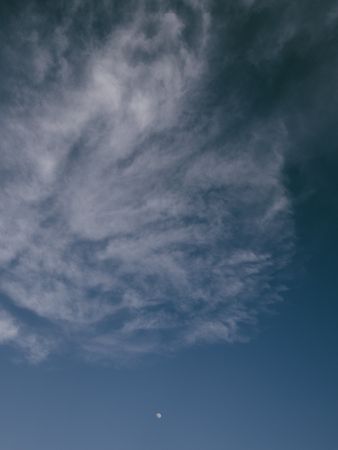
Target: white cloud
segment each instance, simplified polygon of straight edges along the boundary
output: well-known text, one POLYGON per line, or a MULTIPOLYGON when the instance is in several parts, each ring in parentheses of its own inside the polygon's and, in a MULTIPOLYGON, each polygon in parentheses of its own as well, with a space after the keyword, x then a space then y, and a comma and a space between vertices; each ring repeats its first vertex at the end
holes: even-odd
POLYGON ((18 315, 25 324, 18 328, 14 319, 4 319, 0 324, 2 343, 15 340, 33 361, 43 359, 62 340, 72 341, 83 351, 109 357, 124 353, 139 354, 205 341, 241 339, 240 324, 252 322, 269 297, 272 268, 277 265, 290 231, 288 200, 281 180, 286 132, 279 123, 258 124, 244 136, 217 144, 216 124, 225 119, 218 114, 207 119, 196 113, 195 108, 204 74, 209 30, 209 18, 203 2, 189 2, 201 19, 200 39, 191 47, 183 37, 185 22, 176 12, 163 8, 146 15, 140 8, 132 21, 114 28, 104 41, 82 53, 77 64, 81 64, 80 75, 75 75, 75 62, 66 56, 66 49, 71 46, 70 25, 59 26, 44 43, 36 30, 31 44, 34 57, 24 83, 14 87, 22 103, 2 107, 1 144, 0 229, 1 291, 16 308, 39 318, 43 326, 18 315), (146 30, 155 24, 155 31, 150 34, 146 30))
POLYGON ((9 315, 3 311, 0 310, 0 343, 4 343, 5 342, 10 341, 16 338, 19 332, 18 326, 17 325, 14 319, 9 315))
POLYGON ((11 345, 20 349, 24 352, 26 357, 30 362, 35 363, 39 362, 44 359, 50 352, 54 346, 54 343, 45 336, 35 334, 34 331, 28 329, 21 323, 4 309, 0 309, 0 344, 4 344, 11 345))

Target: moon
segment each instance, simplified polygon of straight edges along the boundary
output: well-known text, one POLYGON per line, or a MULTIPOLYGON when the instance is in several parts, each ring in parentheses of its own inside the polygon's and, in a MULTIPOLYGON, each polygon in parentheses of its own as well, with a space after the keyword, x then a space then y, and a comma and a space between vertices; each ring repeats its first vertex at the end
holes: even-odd
POLYGON ((157 411, 155 415, 157 419, 162 419, 162 413, 158 412, 157 411))

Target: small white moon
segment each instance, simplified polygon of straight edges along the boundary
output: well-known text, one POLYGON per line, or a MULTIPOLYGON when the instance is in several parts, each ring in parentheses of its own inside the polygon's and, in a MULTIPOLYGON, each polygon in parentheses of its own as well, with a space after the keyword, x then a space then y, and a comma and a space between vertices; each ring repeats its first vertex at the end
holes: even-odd
POLYGON ((155 414, 157 419, 161 419, 162 417, 162 413, 158 412, 155 414))

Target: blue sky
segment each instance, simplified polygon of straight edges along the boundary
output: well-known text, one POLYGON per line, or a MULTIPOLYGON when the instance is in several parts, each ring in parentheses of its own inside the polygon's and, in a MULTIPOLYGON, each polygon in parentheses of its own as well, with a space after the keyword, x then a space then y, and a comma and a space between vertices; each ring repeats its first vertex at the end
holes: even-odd
POLYGON ((336 54, 338 10, 337 2, 243 1, 98 1, 74 0, 70 2, 1 2, 0 99, 1 170, 0 189, 0 368, 1 372, 0 447, 5 450, 76 449, 231 449, 337 449, 338 437, 335 425, 338 411, 337 308, 337 170, 338 166, 336 121, 338 60, 336 54))

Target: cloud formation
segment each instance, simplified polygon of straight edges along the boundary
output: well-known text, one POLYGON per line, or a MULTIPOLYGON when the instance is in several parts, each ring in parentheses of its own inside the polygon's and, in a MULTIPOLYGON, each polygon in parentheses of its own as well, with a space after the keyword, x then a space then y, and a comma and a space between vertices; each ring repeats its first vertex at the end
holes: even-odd
POLYGON ((109 358, 171 350, 201 342, 245 340, 245 326, 255 323, 257 313, 280 298, 273 277, 287 259, 292 231, 289 202, 283 183, 283 168, 288 135, 282 121, 275 117, 268 121, 251 123, 240 133, 226 133, 231 112, 208 107, 206 80, 210 74, 208 54, 212 37, 212 21, 207 2, 183 1, 181 9, 174 9, 160 1, 150 9, 139 3, 132 13, 122 14, 120 23, 113 22, 103 1, 93 13, 85 2, 73 2, 63 14, 63 19, 51 26, 43 12, 34 10, 11 23, 13 39, 2 52, 12 71, 6 80, 5 88, 10 98, 1 107, 0 265, 0 284, 3 306, 0 315, 0 343, 20 347, 32 361, 37 361, 69 345, 90 356, 109 358), (103 36, 97 30, 94 20, 101 11, 107 15, 103 36), (83 39, 76 38, 77 21, 82 12, 83 39))

